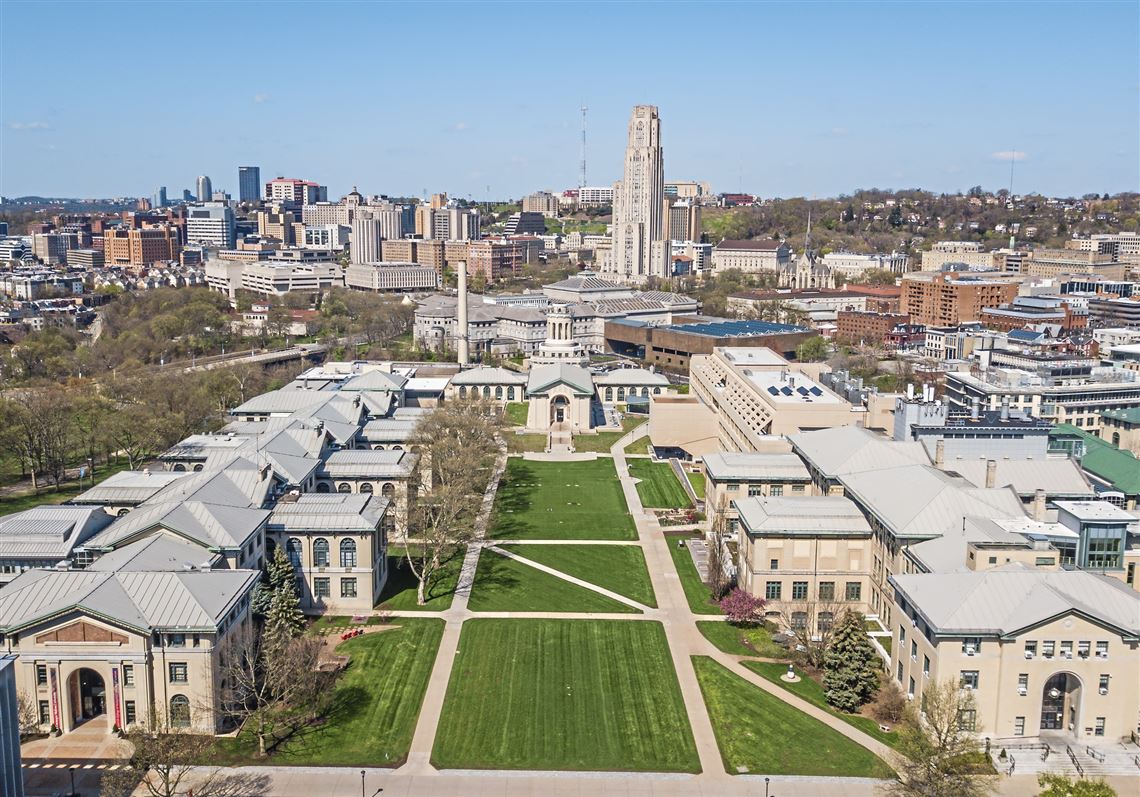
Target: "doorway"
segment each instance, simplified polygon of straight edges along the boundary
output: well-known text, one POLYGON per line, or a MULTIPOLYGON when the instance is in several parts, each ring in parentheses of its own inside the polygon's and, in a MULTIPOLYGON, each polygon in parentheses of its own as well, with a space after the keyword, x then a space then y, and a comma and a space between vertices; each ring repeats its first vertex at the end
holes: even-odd
POLYGON ((71 692, 73 703, 73 716, 76 723, 82 723, 102 715, 106 712, 106 692, 104 679, 94 670, 87 668, 81 668, 71 675, 71 692))
POLYGON ((1049 678, 1043 686, 1040 729, 1048 731, 1067 731, 1075 733, 1078 727, 1080 700, 1080 680, 1068 673, 1058 673, 1049 678))
POLYGON ((551 403, 551 420, 553 424, 561 424, 566 422, 569 408, 569 400, 564 396, 556 396, 551 403))

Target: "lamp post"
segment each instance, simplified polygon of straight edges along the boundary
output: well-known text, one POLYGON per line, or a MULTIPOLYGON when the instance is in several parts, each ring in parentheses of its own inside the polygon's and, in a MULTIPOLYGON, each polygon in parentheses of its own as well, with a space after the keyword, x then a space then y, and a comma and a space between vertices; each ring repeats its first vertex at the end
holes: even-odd
POLYGON ((764 780, 765 784, 765 797, 769 797, 769 784, 770 778, 766 776, 764 780))
POLYGON ((75 797, 76 794, 74 780, 75 766, 71 766, 68 768, 70 779, 70 796, 75 797))
POLYGON ((365 797, 365 777, 366 771, 362 769, 360 773, 361 775, 361 779, 362 797, 365 797))

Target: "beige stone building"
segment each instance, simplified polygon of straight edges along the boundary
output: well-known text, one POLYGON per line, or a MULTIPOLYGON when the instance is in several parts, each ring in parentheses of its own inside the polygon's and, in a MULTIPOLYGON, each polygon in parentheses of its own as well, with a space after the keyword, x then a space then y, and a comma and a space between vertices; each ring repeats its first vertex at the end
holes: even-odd
POLYGON ((557 430, 575 433, 591 430, 591 407, 594 390, 592 378, 587 370, 577 365, 542 365, 532 368, 529 373, 526 392, 529 400, 527 428, 538 430, 557 430))
POLYGON ((694 459, 720 450, 718 421, 715 413, 694 395, 667 395, 650 395, 649 439, 654 448, 682 451, 694 459))
POLYGON ((735 515, 734 501, 754 497, 802 497, 815 494, 807 469, 800 458, 791 452, 790 447, 778 437, 771 442, 772 452, 715 452, 704 454, 702 463, 705 477, 706 504, 710 512, 719 511, 722 507, 735 515))
POLYGON ((1015 564, 985 571, 893 576, 891 673, 907 696, 921 705, 924 690, 932 683, 950 680, 975 693, 975 710, 961 719, 962 725, 997 739, 1037 736, 1091 743, 1126 739, 1137 731, 1140 702, 1140 596, 1117 581, 1080 570, 1038 571, 1015 564))
POLYGON ((1107 410, 1100 414, 1101 422, 1099 429, 1099 436, 1118 448, 1140 455, 1140 407, 1130 407, 1132 408, 1107 410))
POLYGON ((393 450, 356 449, 336 451, 326 457, 316 474, 315 493, 325 493, 377 495, 391 503, 384 515, 389 537, 403 539, 406 533, 409 507, 415 501, 418 490, 415 465, 417 455, 407 450, 393 450))

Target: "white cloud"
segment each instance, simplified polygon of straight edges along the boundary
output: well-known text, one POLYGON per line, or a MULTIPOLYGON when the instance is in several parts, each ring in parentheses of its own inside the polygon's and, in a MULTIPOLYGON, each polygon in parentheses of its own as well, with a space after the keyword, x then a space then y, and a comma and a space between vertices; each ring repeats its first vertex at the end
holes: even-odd
POLYGON ((271 95, 268 93, 258 93, 253 96, 253 102, 257 104, 262 104, 268 101, 271 95))
POLYGON ((10 122, 8 126, 10 129, 17 130, 45 130, 50 129, 51 126, 46 122, 40 121, 32 121, 28 122, 10 122))
POLYGON ((839 137, 844 136, 848 134, 848 129, 844 127, 833 127, 831 130, 831 135, 839 137))
POLYGON ((451 130, 455 132, 459 132, 467 130, 469 126, 467 122, 463 121, 459 121, 452 126, 451 130))
POLYGON ((1026 152, 1014 150, 1007 151, 998 151, 991 154, 991 159, 1002 161, 1022 161, 1026 160, 1028 156, 1026 152))

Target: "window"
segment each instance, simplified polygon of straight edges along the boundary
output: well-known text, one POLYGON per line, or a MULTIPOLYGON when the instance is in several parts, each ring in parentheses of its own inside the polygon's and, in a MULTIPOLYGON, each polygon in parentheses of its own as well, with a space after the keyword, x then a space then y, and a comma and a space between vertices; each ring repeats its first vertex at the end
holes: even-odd
POLYGON ((908 690, 907 694, 909 698, 913 699, 915 692, 915 681, 913 677, 909 677, 908 690))
POLYGON ((313 541, 313 558, 314 566, 319 567, 327 567, 329 564, 329 544, 327 540, 323 538, 319 538, 313 541))
POLYGON ((735 492, 739 490, 740 484, 736 482, 727 482, 725 488, 726 490, 735 492))
POLYGON ((1110 538, 1093 538, 1088 540, 1087 569, 1122 569, 1121 537, 1112 537, 1110 538))
POLYGON ((1098 690, 1100 694, 1107 694, 1109 685, 1109 674, 1101 674, 1099 677, 1099 681, 1098 690))
POLYGON ((923 658, 923 672, 924 676, 929 677, 930 673, 930 660, 928 656, 924 655, 923 658))
POLYGON ((980 638, 974 637, 966 637, 962 639, 961 650, 965 655, 974 655, 980 652, 981 641, 980 638))
POLYGON ((1023 736, 1025 732, 1025 716, 1019 716, 1015 717, 1014 728, 1014 736, 1023 736))
POLYGON ((857 601, 861 600, 861 582, 846 582, 846 601, 857 601))
POLYGON ((770 559, 770 570, 779 570, 779 559, 770 559))
POLYGON ((134 685, 134 678, 133 665, 124 665, 122 668, 122 673, 123 685, 129 687, 134 685))
POLYGON ((330 595, 330 579, 326 577, 313 578, 313 593, 315 598, 319 599, 328 598, 330 595))
POLYGON ((778 581, 769 581, 766 583, 765 598, 768 600, 780 600, 781 596, 781 589, 782 583, 778 581))
POLYGON ((1055 643, 1052 641, 1044 641, 1042 644, 1042 655, 1046 658, 1052 658, 1055 651, 1055 643))
POLYGON ((905 626, 901 625, 899 627, 899 639, 900 643, 906 641, 906 631, 905 626))
POLYGON ((366 494, 370 494, 374 492, 374 487, 372 483, 368 482, 365 482, 360 484, 359 488, 361 493, 366 494))
POLYGON ((792 493, 804 493, 804 485, 800 484, 793 484, 791 488, 792 493))
POLYGON ((1108 641, 1097 641, 1095 648, 1097 657, 1102 658, 1107 658, 1108 654, 1108 641))
POLYGON ((769 492, 770 496, 783 496, 783 485, 770 485, 769 492))
POLYGON ((124 721, 125 725, 131 725, 136 723, 137 717, 136 704, 134 700, 127 700, 124 704, 124 721))
POLYGON ((48 682, 47 665, 36 665, 36 680, 37 686, 46 686, 48 682))
POLYGON ((792 600, 806 600, 808 595, 808 582, 796 581, 792 585, 792 600))
POLYGON ((466 398, 467 394, 467 390, 466 386, 460 386, 459 389, 458 394, 460 398, 466 398))
POLYGON ((1088 658, 1090 654, 1091 643, 1088 641, 1079 641, 1077 648, 1078 655, 1082 658, 1088 658))
POLYGON ((43 725, 49 725, 51 722, 50 707, 50 702, 46 700, 41 700, 38 702, 39 714, 39 722, 43 725))
POLYGON ((958 716, 958 724, 959 730, 971 732, 975 730, 977 722, 977 713, 976 709, 960 709, 958 716))
POLYGON ((189 699, 183 695, 174 695, 170 701, 170 724, 174 727, 189 727, 191 723, 189 699))
POLYGON ((337 492, 341 494, 347 494, 352 492, 351 484, 347 483, 341 483, 337 485, 337 492))
POLYGON ((169 681, 172 683, 188 683, 188 673, 187 664, 183 662, 172 662, 168 664, 169 674, 169 681))
POLYGON ((802 611, 792 612, 791 621, 791 627, 796 630, 804 630, 807 626, 807 613, 802 611))
POLYGON ((917 661, 917 655, 918 651, 916 642, 912 640, 910 650, 910 656, 912 661, 917 661))
POLYGON ((357 597, 357 579, 353 578, 342 578, 340 581, 340 592, 342 598, 353 598, 357 597))
POLYGON ((749 484, 747 488, 747 493, 749 497, 754 497, 762 495, 762 489, 761 485, 757 484, 749 484))
POLYGON ((1027 693, 1028 689, 1028 673, 1021 673, 1018 677, 1018 692, 1023 695, 1027 693))
POLYGON ((835 597, 835 583, 830 581, 825 581, 818 584, 818 596, 820 601, 833 601, 835 597))
POLYGON ((1094 727, 1094 735, 1102 737, 1105 735, 1105 731, 1106 717, 1096 717, 1094 727))
POLYGON ((394 486, 391 482, 382 484, 381 493, 382 497, 386 498, 390 500, 394 497, 394 486))
POLYGON ((1037 652, 1037 645, 1036 641, 1025 641, 1025 657, 1029 659, 1033 658, 1037 652))
POLYGON ((340 544, 340 566, 344 568, 349 568, 356 567, 357 563, 357 546, 355 541, 350 539, 343 539, 340 544))
POLYGON ((1056 561, 1054 557, 1050 557, 1036 557, 1035 562, 1036 566, 1041 567, 1046 567, 1054 565, 1056 561))
POLYGON ((186 641, 185 634, 169 634, 167 640, 168 647, 185 647, 186 641))
POLYGON ((509 401, 514 401, 516 397, 515 391, 515 387, 509 386, 507 393, 507 397, 509 401))
POLYGON ((979 671, 972 670, 970 671, 961 671, 959 680, 960 688, 977 690, 979 682, 979 671))
POLYGON ((897 664, 897 680, 901 683, 903 679, 903 664, 901 660, 897 664))
POLYGON ((1072 659, 1073 651, 1073 643, 1070 641, 1062 641, 1060 644, 1060 655, 1064 658, 1072 659))
POLYGON ((495 398, 498 400, 502 400, 503 396, 503 390, 502 386, 495 386, 495 398))
POLYGON ((302 545, 300 540, 296 538, 289 538, 286 543, 286 551, 287 557, 294 568, 301 568, 302 545))
POLYGON ((832 612, 823 611, 819 613, 817 621, 817 626, 819 633, 824 633, 829 631, 832 629, 834 622, 834 616, 832 612))

